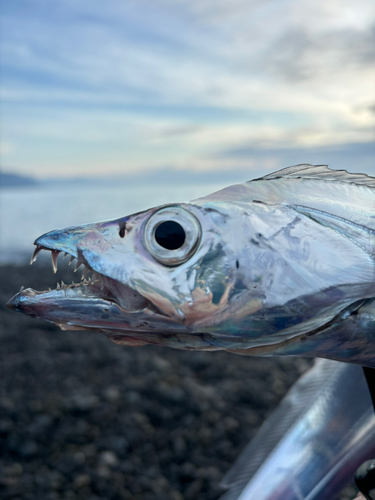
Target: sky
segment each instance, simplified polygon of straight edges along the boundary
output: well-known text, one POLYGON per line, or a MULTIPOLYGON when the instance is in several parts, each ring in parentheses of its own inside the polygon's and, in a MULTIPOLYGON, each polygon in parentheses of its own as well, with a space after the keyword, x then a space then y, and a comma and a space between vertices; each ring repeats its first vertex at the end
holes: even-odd
POLYGON ((123 175, 169 169, 180 171, 212 172, 242 170, 251 178, 251 171, 270 171, 296 163, 329 163, 331 167, 375 173, 375 5, 373 0, 190 0, 68 0, 59 3, 47 0, 12 0, 1 3, 2 32, 1 39, 1 166, 3 170, 41 177, 59 177, 119 174, 123 175))

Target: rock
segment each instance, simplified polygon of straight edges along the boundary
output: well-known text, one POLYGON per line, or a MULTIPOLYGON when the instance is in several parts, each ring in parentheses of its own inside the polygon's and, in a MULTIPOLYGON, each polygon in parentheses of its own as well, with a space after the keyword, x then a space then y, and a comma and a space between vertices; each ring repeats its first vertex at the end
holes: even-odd
POLYGON ((168 500, 184 500, 184 498, 182 494, 178 491, 176 490, 174 490, 170 492, 168 496, 168 500))
POLYGON ((86 458, 85 454, 81 451, 74 453, 73 459, 76 464, 80 464, 81 465, 85 463, 86 458))
POLYGON ((112 403, 116 403, 120 398, 121 397, 121 393, 118 387, 112 385, 105 389, 104 394, 105 398, 110 402, 112 403))
POLYGON ((134 404, 140 402, 141 398, 141 397, 138 392, 134 391, 128 391, 125 396, 126 401, 131 404, 134 404))
POLYGON ((184 495, 185 499, 186 500, 195 500, 198 494, 202 489, 203 485, 203 481, 201 479, 197 479, 191 483, 185 491, 184 495))
POLYGON ((46 414, 42 414, 37 416, 28 428, 28 432, 31 436, 36 437, 40 436, 41 435, 46 432, 47 428, 51 426, 53 419, 51 415, 46 414))
POLYGON ((98 405, 99 401, 99 398, 95 395, 78 394, 73 396, 69 404, 70 409, 78 410, 84 412, 90 410, 94 408, 98 405))
POLYGON ((107 479, 110 478, 111 474, 111 471, 107 465, 103 464, 102 464, 97 467, 96 471, 99 477, 107 479))
POLYGON ((38 446, 36 442, 32 440, 27 441, 21 445, 20 449, 20 453, 22 457, 26 458, 30 458, 34 456, 38 453, 38 446))
POLYGON ((16 462, 6 467, 4 467, 3 472, 4 475, 7 476, 18 476, 22 474, 24 470, 23 466, 20 463, 16 462))
POLYGON ((170 363, 165 359, 156 355, 155 355, 152 360, 152 362, 154 366, 157 370, 164 371, 171 370, 172 367, 170 363))
POLYGON ((87 474, 81 474, 77 476, 76 476, 74 480, 73 485, 74 489, 79 489, 89 485, 91 482, 91 477, 87 474))
POLYGON ((116 466, 119 462, 118 458, 114 452, 108 450, 101 453, 100 454, 100 460, 106 465, 110 467, 112 467, 116 466))
POLYGON ((1 419, 0 422, 0 434, 6 434, 12 430, 13 425, 11 420, 9 419, 1 419))
POLYGON ((185 453, 186 449, 186 443, 183 437, 181 436, 177 436, 173 441, 173 447, 175 452, 178 456, 182 456, 185 453))

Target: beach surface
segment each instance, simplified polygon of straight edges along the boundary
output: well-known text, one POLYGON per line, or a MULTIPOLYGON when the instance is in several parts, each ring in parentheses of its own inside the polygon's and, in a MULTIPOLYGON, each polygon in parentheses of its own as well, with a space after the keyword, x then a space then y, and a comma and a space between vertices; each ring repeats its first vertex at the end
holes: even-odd
MULTIPOLYGON (((110 499, 155 500, 217 500, 223 492, 220 481, 268 415, 277 405, 291 385, 312 363, 306 359, 250 358, 221 352, 211 353, 178 351, 154 346, 128 347, 115 345, 102 335, 78 331, 65 333, 55 326, 9 310, 5 304, 23 285, 39 290, 56 286, 56 280, 72 281, 72 271, 65 268, 54 277, 49 263, 38 262, 33 266, 0 266, 0 447, 0 498, 16 500, 87 500, 110 499)), ((347 489, 340 499, 354 498, 354 490, 347 489)))

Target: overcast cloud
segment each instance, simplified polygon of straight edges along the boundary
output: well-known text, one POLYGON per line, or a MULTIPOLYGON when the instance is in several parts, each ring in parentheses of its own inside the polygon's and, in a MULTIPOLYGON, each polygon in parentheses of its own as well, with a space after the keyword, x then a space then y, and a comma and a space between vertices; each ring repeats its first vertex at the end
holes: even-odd
POLYGON ((375 49, 375 7, 372 0, 252 0, 110 0, 66 0, 62 2, 14 0, 2 3, 2 60, 3 64, 2 113, 2 167, 42 176, 83 175, 106 172, 123 173, 156 168, 195 169, 263 168, 269 170, 297 157, 296 162, 312 162, 324 152, 336 168, 353 156, 357 165, 370 165, 373 160, 375 85, 374 53, 375 49))

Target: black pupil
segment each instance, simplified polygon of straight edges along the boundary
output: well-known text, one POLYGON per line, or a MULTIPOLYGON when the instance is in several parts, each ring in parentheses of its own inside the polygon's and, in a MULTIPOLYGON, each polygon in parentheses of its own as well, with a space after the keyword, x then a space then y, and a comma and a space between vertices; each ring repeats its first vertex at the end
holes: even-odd
POLYGON ((170 250, 175 250, 181 247, 185 240, 186 235, 184 230, 181 225, 174 221, 165 221, 160 224, 156 229, 155 234, 155 238, 158 244, 164 248, 170 250))

